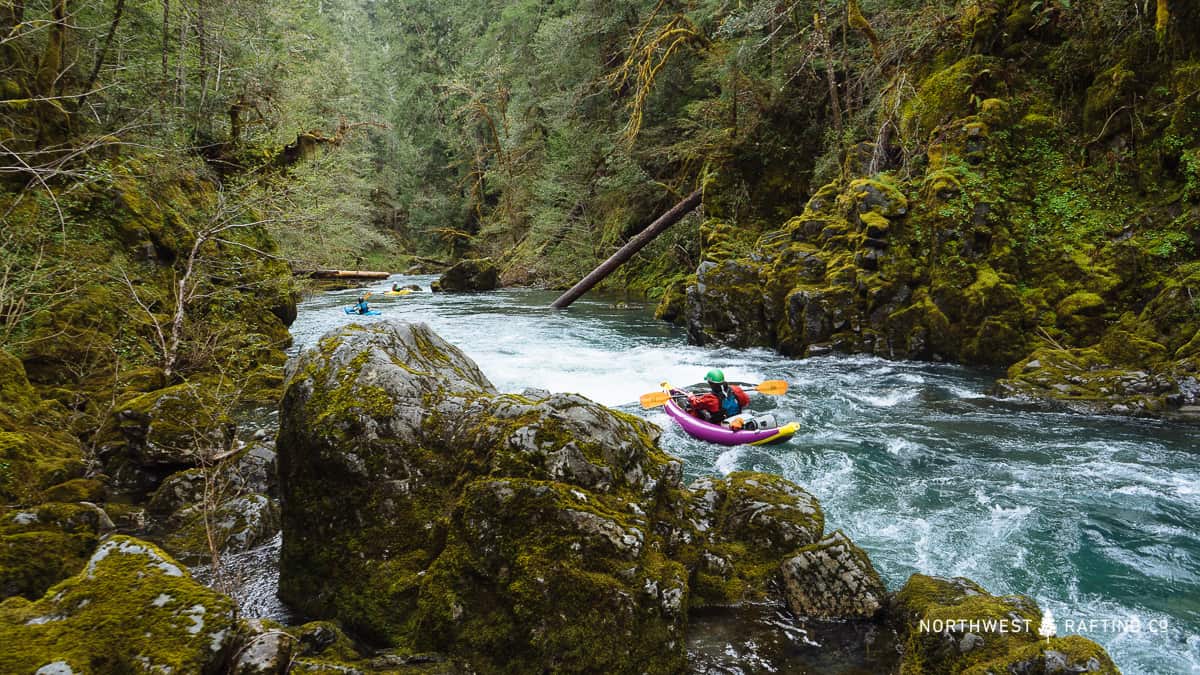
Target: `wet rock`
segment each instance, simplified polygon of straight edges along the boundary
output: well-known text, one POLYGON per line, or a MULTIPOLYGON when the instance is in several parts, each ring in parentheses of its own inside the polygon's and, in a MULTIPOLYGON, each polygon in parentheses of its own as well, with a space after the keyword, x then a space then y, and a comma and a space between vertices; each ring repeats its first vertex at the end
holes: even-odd
POLYGON ((1086 672, 1115 674, 1119 672, 1101 646, 1078 636, 1044 638, 1040 636, 1042 614, 1034 600, 1021 595, 992 596, 977 584, 963 578, 947 579, 914 574, 895 596, 888 611, 904 644, 901 672, 965 672, 1024 673, 1028 674, 1086 672))
POLYGON ((655 553, 648 515, 660 491, 679 488, 680 465, 656 448, 657 428, 639 418, 614 412, 578 396, 556 395, 540 398, 498 394, 470 360, 423 325, 382 323, 329 334, 291 365, 278 442, 284 538, 281 559, 281 596, 310 615, 336 619, 378 643, 415 645, 468 658, 485 671, 504 665, 515 669, 612 670, 677 667, 682 663, 687 570, 655 553))
POLYGON ((207 514, 203 501, 187 506, 172 514, 169 521, 173 529, 163 537, 163 547, 185 563, 198 565, 212 555, 211 546, 223 554, 244 551, 269 541, 279 531, 280 519, 278 502, 260 494, 245 494, 216 503, 207 514))
POLYGON ((712 344, 742 347, 769 345, 771 330, 765 316, 763 282, 760 265, 746 260, 727 260, 719 263, 704 262, 697 270, 697 282, 688 288, 686 302, 687 328, 690 342, 703 345, 712 344))
POLYGON ((291 662, 296 651, 297 639, 280 628, 260 619, 249 619, 241 622, 234 658, 230 668, 231 675, 284 675, 290 671, 291 662))
POLYGON ((783 561, 781 568, 789 609, 798 616, 826 619, 871 619, 880 612, 887 600, 886 588, 864 552, 853 544, 839 529, 813 545, 802 548, 791 557, 783 561))
POLYGON ((499 271, 491 259, 486 258, 461 261, 444 272, 438 280, 432 283, 431 288, 433 292, 462 292, 489 291, 497 288, 499 281, 499 271))
POLYGON ((100 545, 81 572, 55 587, 54 592, 34 602, 13 598, 0 605, 0 609, 0 672, 33 672, 56 662, 74 672, 157 672, 218 673, 230 653, 237 629, 234 602, 193 581, 184 567, 151 544, 127 536, 114 536, 100 545))

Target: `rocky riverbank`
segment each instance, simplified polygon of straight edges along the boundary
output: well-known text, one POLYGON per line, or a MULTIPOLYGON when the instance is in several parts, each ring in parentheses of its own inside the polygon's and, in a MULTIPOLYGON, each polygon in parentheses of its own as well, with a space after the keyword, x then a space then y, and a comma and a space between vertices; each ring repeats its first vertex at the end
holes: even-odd
MULTIPOLYGON (((175 556, 141 539, 112 533, 129 524, 130 511, 85 500, 101 487, 79 482, 47 492, 42 506, 8 510, 0 527, 5 545, 5 601, 0 604, 0 641, 23 646, 0 657, 0 669, 16 672, 154 671, 263 673, 304 672, 525 672, 542 669, 623 672, 678 672, 722 662, 704 643, 716 635, 751 635, 765 644, 758 658, 790 660, 812 634, 830 647, 817 651, 829 664, 858 664, 874 672, 1117 672, 1100 646, 1078 637, 1038 639, 1039 609, 1023 596, 994 597, 967 580, 914 576, 896 593, 885 588, 866 554, 838 530, 827 531, 820 503, 804 489, 775 475, 742 472, 683 485, 680 462, 660 450, 656 426, 580 397, 539 391, 500 395, 469 358, 421 324, 379 323, 335 330, 289 365, 278 438, 278 485, 272 478, 273 445, 267 438, 239 446, 213 470, 176 472, 154 491, 146 509, 175 556), (237 616, 231 598, 194 582, 178 557, 202 559, 215 532, 218 549, 239 550, 273 533, 277 517, 282 521, 281 597, 316 622, 290 626, 237 616), (1024 631, 992 635, 978 621, 1025 620, 1024 631), (30 547, 53 552, 55 567, 20 557, 30 547), (925 632, 919 625, 936 619, 968 622, 925 632), (220 501, 204 495, 217 483, 231 486, 220 501), (219 527, 195 529, 204 514, 219 527), (784 613, 765 622, 756 613, 784 613)), ((22 377, 0 386, 4 401, 28 396, 30 389, 22 377)))
POLYGON ((743 473, 682 485, 680 463, 659 449, 657 427, 576 396, 531 392, 500 395, 466 356, 421 324, 376 324, 333 332, 290 366, 279 439, 284 541, 281 569, 282 596, 308 614, 339 621, 355 633, 398 654, 440 653, 486 672, 521 672, 544 669, 667 672, 686 670, 689 615, 753 601, 787 605, 793 615, 815 621, 865 622, 893 633, 903 648, 900 667, 907 672, 963 672, 970 668, 1046 672, 1061 659, 1071 667, 1116 672, 1101 648, 1081 638, 1039 640, 1037 605, 1024 596, 993 597, 968 581, 915 576, 895 595, 884 588, 867 555, 838 531, 827 533, 819 503, 802 488, 774 475, 743 473), (931 636, 917 629, 921 618, 1001 619, 1015 615, 1030 619, 1027 631, 997 636, 952 630, 931 636))

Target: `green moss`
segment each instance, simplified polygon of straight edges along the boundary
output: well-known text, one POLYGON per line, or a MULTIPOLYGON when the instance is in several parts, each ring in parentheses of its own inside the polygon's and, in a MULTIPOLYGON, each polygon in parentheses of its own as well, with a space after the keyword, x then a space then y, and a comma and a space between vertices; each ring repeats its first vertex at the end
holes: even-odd
POLYGON ((0 500, 11 502, 28 503, 36 500, 43 489, 83 475, 85 467, 82 450, 77 440, 68 434, 37 427, 24 427, 22 431, 10 432, 0 430, 0 500))
POLYGON ((1104 133, 1110 135, 1128 128, 1128 117, 1121 119, 1113 113, 1124 104, 1132 102, 1130 98, 1136 84, 1136 75, 1123 62, 1097 74, 1093 84, 1089 87, 1083 110, 1083 116, 1086 130, 1092 134, 1104 133))
POLYGON ((186 571, 154 546, 129 537, 115 537, 102 544, 81 573, 53 587, 44 597, 35 602, 9 600, 0 605, 0 641, 7 646, 0 653, 0 670, 7 672, 32 672, 51 662, 63 661, 77 672, 138 672, 158 668, 181 672, 217 672, 236 631, 233 602, 191 580, 186 571))
POLYGON ((107 495, 107 487, 101 480, 78 478, 58 484, 46 489, 42 494, 42 499, 46 501, 69 502, 87 501, 92 502, 103 502, 107 495))
POLYGON ((1072 294, 1059 303, 1056 310, 1061 316, 1070 316, 1078 314, 1093 314, 1103 311, 1105 304, 1104 299, 1095 293, 1084 291, 1079 291, 1072 294))
POLYGON ((901 112, 901 128, 906 138, 916 142, 924 142, 932 130, 942 122, 974 113, 976 97, 974 90, 981 76, 997 65, 995 61, 987 57, 976 54, 967 57, 931 75, 921 82, 915 97, 905 102, 901 112))

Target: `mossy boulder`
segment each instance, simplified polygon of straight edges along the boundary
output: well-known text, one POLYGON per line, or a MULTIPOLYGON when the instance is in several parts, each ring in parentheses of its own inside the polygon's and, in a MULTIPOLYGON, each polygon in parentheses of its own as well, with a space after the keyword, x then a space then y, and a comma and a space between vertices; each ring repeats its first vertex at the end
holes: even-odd
POLYGON ((686 316, 687 289, 689 282, 685 276, 671 282, 664 291, 655 310, 654 318, 678 325, 684 325, 686 316))
POLYGON ((219 386, 204 378, 137 395, 118 402, 101 432, 103 439, 101 453, 109 473, 122 488, 139 492, 147 492, 158 486, 162 479, 178 470, 194 466, 229 452, 237 429, 226 410, 226 403, 218 394, 219 386))
POLYGON ((351 326, 327 335, 291 365, 278 442, 283 521, 281 596, 311 616, 336 620, 374 644, 411 652, 435 651, 464 659, 485 672, 575 671, 674 672, 684 668, 688 608, 770 600, 783 558, 821 539, 825 521, 817 500, 790 481, 762 473, 739 473, 682 487, 682 465, 658 448, 659 430, 644 420, 602 407, 580 396, 528 391, 520 395, 499 394, 469 359, 422 324, 378 323, 369 327, 351 326))
POLYGON ((203 500, 183 508, 170 515, 171 530, 163 537, 162 546, 178 559, 189 564, 198 564, 211 557, 213 547, 220 553, 240 552, 255 547, 271 539, 280 530, 279 503, 261 494, 243 494, 222 500, 206 510, 203 500))
POLYGON ((1076 636, 1046 639, 1042 638, 1042 612, 1032 599, 1021 595, 993 596, 972 581, 962 578, 947 579, 914 574, 895 596, 891 608, 891 615, 904 642, 904 653, 900 671, 903 675, 934 672, 952 674, 1083 672, 1120 673, 1102 648, 1089 640, 1076 636))
POLYGON ((0 409, 14 418, 21 418, 26 416, 34 410, 40 402, 40 398, 34 390, 28 379, 22 362, 4 350, 0 350, 0 409))
POLYGON ((0 604, 0 666, 0 671, 31 673, 45 667, 57 667, 56 672, 119 672, 140 673, 165 672, 220 673, 231 649, 237 630, 234 602, 192 580, 185 568, 151 544, 126 536, 113 536, 98 547, 81 572, 51 588, 44 597, 34 602, 13 597, 0 604))
POLYGON ((780 560, 797 549, 820 540, 824 530, 824 516, 817 499, 797 485, 778 476, 755 472, 735 472, 723 479, 700 478, 676 499, 677 514, 668 537, 670 556, 682 561, 692 570, 690 601, 691 607, 727 606, 749 601, 768 600, 768 590, 778 575, 780 560))
POLYGON ((494 290, 499 284, 499 270, 490 258, 463 260, 444 272, 438 280, 432 283, 431 288, 433 292, 469 292, 494 290))
POLYGON ((78 572, 92 553, 102 532, 112 527, 105 514, 93 505, 45 504, 34 508, 12 510, 0 517, 0 597, 18 595, 33 600, 41 597, 49 587, 78 572))
POLYGON ((683 667, 687 600, 687 572, 682 566, 652 552, 648 519, 630 512, 628 504, 563 483, 495 478, 472 481, 461 495, 449 528, 447 544, 420 583, 418 608, 421 642, 432 648, 464 655, 481 670, 491 672, 529 672, 536 671, 671 672, 683 667))
POLYGON ((284 541, 281 564, 281 595, 309 614, 337 619, 375 642, 401 647, 442 649, 494 667, 510 662, 515 669, 561 663, 584 669, 590 663, 618 670, 681 662, 683 641, 663 650, 661 641, 682 633, 684 591, 670 603, 643 590, 648 580, 664 591, 686 588, 686 573, 677 565, 655 560, 644 551, 652 532, 646 519, 660 486, 678 484, 681 466, 654 446, 659 430, 638 418, 611 412, 581 397, 560 395, 541 398, 498 394, 470 360, 423 325, 381 324, 369 328, 351 327, 326 336, 293 364, 284 400, 279 439, 284 541), (614 640, 615 625, 606 619, 563 621, 550 612, 546 587, 562 593, 589 591, 589 604, 606 606, 638 636, 655 636, 655 646, 630 651, 621 664, 607 661, 613 654, 589 653, 580 646, 614 640), (529 634, 540 636, 517 652, 517 646, 529 634))
POLYGON ((44 490, 41 496, 43 501, 50 502, 103 502, 107 497, 109 492, 108 487, 103 481, 92 478, 76 478, 58 484, 44 490))
POLYGON ((977 54, 973 54, 929 75, 919 85, 916 96, 905 102, 901 110, 901 130, 907 139, 923 143, 935 127, 948 120, 965 117, 975 112, 973 102, 992 97, 1001 90, 995 83, 992 71, 1000 66, 996 59, 977 54))
POLYGON ((697 270, 696 282, 687 289, 687 328, 690 343, 702 345, 724 345, 740 347, 765 346, 770 345, 772 331, 764 310, 764 282, 761 266, 745 258, 714 263, 710 261, 702 262, 697 270))
POLYGON ((58 426, 59 416, 37 394, 27 378, 22 362, 0 349, 0 503, 32 503, 42 498, 42 491, 53 486, 82 476, 85 468, 82 449, 77 439, 58 426))

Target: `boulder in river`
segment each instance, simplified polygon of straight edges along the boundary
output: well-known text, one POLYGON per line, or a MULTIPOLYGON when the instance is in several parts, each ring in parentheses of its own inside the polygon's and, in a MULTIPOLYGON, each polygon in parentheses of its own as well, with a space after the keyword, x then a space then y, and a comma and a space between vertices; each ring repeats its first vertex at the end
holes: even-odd
POLYGON ((763 597, 784 553, 819 540, 824 520, 815 499, 787 480, 761 474, 737 474, 690 491, 681 485, 681 463, 658 448, 659 429, 640 418, 614 411, 576 395, 500 395, 466 356, 421 324, 381 323, 332 332, 290 366, 278 443, 284 537, 280 593, 307 615, 335 619, 377 643, 461 655, 483 670, 677 670, 683 666, 687 612, 693 601, 690 576, 703 574, 698 601, 705 604, 763 597))
POLYGON ((879 614, 887 602, 887 590, 866 554, 838 529, 813 545, 802 548, 782 563, 781 569, 789 608, 798 616, 825 619, 869 619, 879 614))
POLYGON ((495 290, 499 282, 499 271, 490 258, 463 260, 444 272, 438 280, 432 283, 431 288, 433 292, 466 292, 495 290))
POLYGON ((977 584, 965 578, 948 579, 914 574, 895 596, 891 607, 892 615, 904 645, 901 673, 1098 673, 1104 675, 1117 675, 1119 671, 1101 646, 1080 636, 1053 637, 1053 630, 1042 626, 1043 615, 1036 602, 1023 595, 993 596, 977 584))

